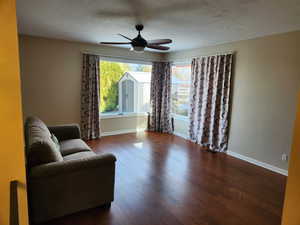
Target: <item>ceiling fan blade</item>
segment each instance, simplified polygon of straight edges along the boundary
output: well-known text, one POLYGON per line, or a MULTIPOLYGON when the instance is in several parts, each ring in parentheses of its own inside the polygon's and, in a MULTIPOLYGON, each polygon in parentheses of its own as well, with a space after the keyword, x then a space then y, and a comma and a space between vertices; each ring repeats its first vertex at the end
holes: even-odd
POLYGON ((147 44, 147 47, 152 49, 163 50, 169 50, 170 48, 166 46, 152 45, 147 44))
POLYGON ((101 42, 98 44, 104 44, 115 45, 116 44, 117 45, 130 44, 132 43, 130 42, 101 42))
POLYGON ((131 42, 132 40, 132 39, 121 34, 117 34, 125 38, 126 39, 130 40, 131 42))
POLYGON ((154 44, 154 45, 163 44, 167 44, 172 43, 172 40, 170 39, 156 39, 154 40, 148 40, 147 43, 151 45, 154 44))

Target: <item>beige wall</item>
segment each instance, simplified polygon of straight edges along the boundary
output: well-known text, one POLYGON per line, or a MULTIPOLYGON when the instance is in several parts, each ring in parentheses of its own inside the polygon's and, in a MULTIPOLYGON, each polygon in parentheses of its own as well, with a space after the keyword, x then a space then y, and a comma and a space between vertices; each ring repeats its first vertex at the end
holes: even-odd
POLYGON ((102 131, 108 133, 106 134, 122 132, 132 132, 141 130, 145 130, 147 127, 147 116, 124 116, 126 117, 109 118, 105 119, 101 119, 101 129, 102 131))
MULTIPOLYGON (((173 61, 185 61, 195 56, 211 54, 219 52, 236 51, 234 76, 233 83, 233 95, 232 114, 229 145, 229 150, 284 169, 288 169, 288 163, 281 160, 281 153, 290 153, 292 134, 292 129, 295 116, 297 94, 300 86, 300 31, 294 32, 220 45, 186 51, 175 52, 167 55, 166 58, 173 61)), ((180 133, 188 127, 180 124, 180 133)))
MULTIPOLYGON (((20 36, 21 71, 24 117, 31 115, 37 115, 48 124, 76 123, 80 123, 80 100, 81 78, 82 52, 91 52, 103 55, 109 55, 117 57, 125 57, 129 59, 152 61, 161 60, 161 54, 146 52, 142 54, 137 54, 126 49, 87 44, 27 36, 20 36)), ((102 132, 110 132, 114 129, 118 130, 123 129, 135 129, 137 124, 139 128, 145 126, 140 122, 140 118, 120 118, 116 119, 106 119, 102 121, 102 132)))

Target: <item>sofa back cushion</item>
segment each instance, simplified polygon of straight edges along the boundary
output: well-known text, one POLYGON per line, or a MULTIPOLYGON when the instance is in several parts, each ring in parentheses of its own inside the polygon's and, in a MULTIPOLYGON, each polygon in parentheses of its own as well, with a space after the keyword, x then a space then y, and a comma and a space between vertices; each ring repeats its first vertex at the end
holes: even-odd
POLYGON ((26 153, 27 163, 29 168, 42 164, 60 161, 63 161, 63 158, 60 152, 59 147, 53 140, 49 131, 47 127, 41 120, 36 117, 29 117, 26 122, 25 129, 26 135, 26 153))

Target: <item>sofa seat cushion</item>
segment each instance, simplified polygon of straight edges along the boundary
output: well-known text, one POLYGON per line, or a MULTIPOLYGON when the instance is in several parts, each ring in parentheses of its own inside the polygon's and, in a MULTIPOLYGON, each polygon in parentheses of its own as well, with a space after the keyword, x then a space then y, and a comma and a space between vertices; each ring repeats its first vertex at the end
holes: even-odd
POLYGON ((84 152, 79 152, 72 154, 67 155, 63 157, 63 159, 64 161, 81 159, 89 157, 92 157, 96 155, 94 152, 90 151, 86 151, 84 152))
POLYGON ((75 153, 89 151, 91 151, 90 147, 82 140, 80 139, 68 139, 70 140, 61 141, 60 144, 60 150, 62 155, 64 156, 69 155, 75 153))

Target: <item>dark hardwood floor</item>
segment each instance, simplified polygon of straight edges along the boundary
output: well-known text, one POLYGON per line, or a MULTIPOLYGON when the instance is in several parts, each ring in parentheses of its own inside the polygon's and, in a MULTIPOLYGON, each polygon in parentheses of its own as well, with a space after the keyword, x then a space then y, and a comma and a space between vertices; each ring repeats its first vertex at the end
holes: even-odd
POLYGON ((286 178, 283 176, 221 153, 215 154, 201 150, 199 146, 183 139, 172 135, 152 133, 138 133, 105 137, 100 140, 87 143, 99 154, 110 152, 117 156, 115 196, 115 200, 112 204, 110 209, 98 208, 82 212, 49 222, 47 225, 151 225, 280 225, 286 178))

